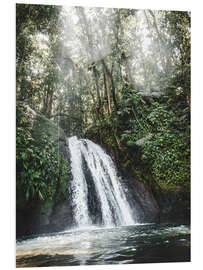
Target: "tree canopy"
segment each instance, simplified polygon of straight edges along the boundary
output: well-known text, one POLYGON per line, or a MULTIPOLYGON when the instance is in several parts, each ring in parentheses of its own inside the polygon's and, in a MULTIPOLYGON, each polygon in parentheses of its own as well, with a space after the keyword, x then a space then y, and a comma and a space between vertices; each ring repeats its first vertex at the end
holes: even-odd
POLYGON ((68 8, 56 6, 16 4, 16 69, 17 105, 24 101, 33 109, 43 114, 49 119, 58 123, 68 136, 76 135, 89 138, 102 145, 110 152, 121 166, 147 183, 155 182, 164 187, 181 188, 188 191, 190 184, 190 37, 190 13, 179 11, 158 11, 146 10, 72 7, 68 8))

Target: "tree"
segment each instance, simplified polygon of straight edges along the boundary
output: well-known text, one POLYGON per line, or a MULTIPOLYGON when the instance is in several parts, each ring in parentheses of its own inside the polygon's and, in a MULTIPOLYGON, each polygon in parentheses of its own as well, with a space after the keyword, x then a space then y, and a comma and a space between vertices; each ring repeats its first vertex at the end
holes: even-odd
POLYGON ((25 100, 33 106, 39 109, 42 105, 42 100, 43 98, 46 105, 47 101, 49 107, 48 111, 50 111, 53 97, 53 87, 46 86, 48 90, 45 94, 41 86, 50 82, 50 78, 43 76, 47 73, 42 66, 47 66, 47 58, 52 54, 50 63, 52 70, 52 76, 51 78, 55 80, 56 75, 53 74, 57 72, 53 70, 53 58, 57 59, 56 52, 56 46, 54 41, 58 32, 58 21, 61 9, 61 7, 54 6, 21 4, 17 4, 16 7, 16 78, 17 100, 25 100), (45 96, 49 91, 49 103, 45 96), (38 70, 36 69, 36 65, 38 65, 38 70))
POLYGON ((19 5, 17 12, 17 74, 17 100, 26 100, 33 107, 54 121, 65 130, 68 136, 76 135, 85 136, 105 145, 122 166, 128 169, 134 175, 139 175, 143 181, 157 182, 166 186, 171 184, 189 186, 190 140, 190 16, 189 12, 93 8, 74 7, 65 9, 51 6, 19 5))

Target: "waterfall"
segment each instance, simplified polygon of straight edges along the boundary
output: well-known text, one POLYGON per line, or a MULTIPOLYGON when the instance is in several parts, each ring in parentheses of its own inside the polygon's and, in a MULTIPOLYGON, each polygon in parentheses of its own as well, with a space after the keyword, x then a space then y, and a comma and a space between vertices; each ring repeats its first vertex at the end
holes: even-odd
POLYGON ((96 224, 107 226, 132 225, 136 223, 136 216, 133 215, 125 193, 124 188, 117 174, 115 166, 110 156, 99 146, 87 139, 79 139, 75 136, 68 139, 71 159, 71 169, 73 177, 71 184, 73 209, 75 225, 79 227, 84 226, 88 226, 96 224))

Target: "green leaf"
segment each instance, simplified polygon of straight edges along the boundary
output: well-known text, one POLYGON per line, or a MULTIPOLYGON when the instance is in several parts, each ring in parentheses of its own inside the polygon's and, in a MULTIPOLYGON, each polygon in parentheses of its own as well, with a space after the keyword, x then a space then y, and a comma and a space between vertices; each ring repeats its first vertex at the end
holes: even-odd
POLYGON ((24 162, 23 165, 26 170, 28 167, 28 162, 24 162))
POLYGON ((41 174, 41 172, 37 171, 38 172, 34 172, 32 175, 32 178, 39 178, 41 174))
POLYGON ((44 198, 40 190, 39 189, 38 193, 41 200, 44 200, 44 198))
POLYGON ((22 152, 21 157, 22 155, 22 159, 26 159, 26 153, 24 152, 22 152))
POLYGON ((123 165, 125 168, 129 165, 130 161, 131 160, 127 160, 123 165))
POLYGON ((126 144, 129 146, 133 146, 136 145, 136 142, 135 142, 131 140, 129 140, 129 142, 128 140, 126 144))
POLYGON ((29 198, 29 190, 27 190, 26 193, 26 200, 30 199, 29 198))

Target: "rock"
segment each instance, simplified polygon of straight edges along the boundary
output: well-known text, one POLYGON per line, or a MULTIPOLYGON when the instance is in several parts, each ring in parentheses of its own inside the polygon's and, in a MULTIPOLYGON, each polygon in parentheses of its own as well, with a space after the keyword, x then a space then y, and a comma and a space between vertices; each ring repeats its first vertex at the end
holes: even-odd
POLYGON ((127 191, 128 196, 131 207, 137 216, 139 212, 139 222, 153 222, 157 221, 159 214, 160 210, 158 205, 153 195, 145 184, 137 179, 128 177, 128 181, 127 186, 128 186, 127 191))
POLYGON ((40 215, 39 222, 41 226, 45 226, 49 224, 50 224, 49 215, 43 214, 44 215, 40 215))
POLYGON ((179 222, 185 224, 189 224, 190 222, 190 195, 185 192, 184 194, 180 192, 176 194, 173 192, 166 190, 161 190, 156 196, 160 209, 160 222, 179 222))
POLYGON ((61 231, 71 227, 73 224, 73 220, 72 215, 73 217, 72 210, 72 209, 70 201, 68 199, 64 201, 57 204, 54 208, 49 220, 50 220, 50 226, 53 232, 54 231, 61 231))

